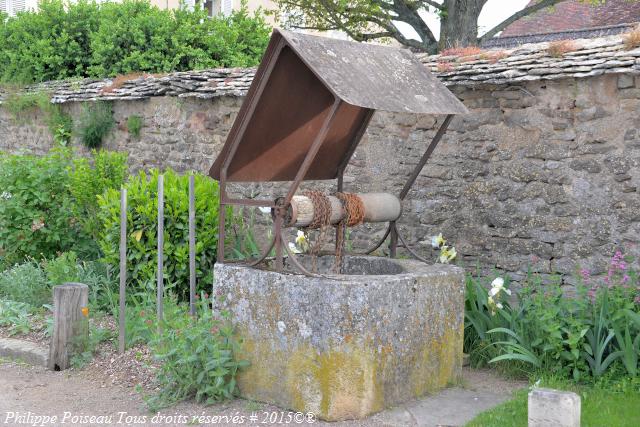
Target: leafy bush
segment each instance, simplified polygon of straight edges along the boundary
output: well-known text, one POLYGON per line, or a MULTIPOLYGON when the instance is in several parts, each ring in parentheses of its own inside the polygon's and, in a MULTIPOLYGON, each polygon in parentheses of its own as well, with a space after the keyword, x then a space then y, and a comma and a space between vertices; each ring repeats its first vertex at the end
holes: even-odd
POLYGON ((161 364, 156 378, 161 391, 146 401, 153 411, 190 398, 209 404, 233 397, 236 391, 236 375, 239 369, 247 365, 247 361, 239 361, 235 359, 238 348, 238 344, 234 338, 233 329, 228 320, 213 318, 208 300, 203 293, 198 309, 198 317, 194 320, 187 314, 186 305, 181 307, 169 303, 169 307, 184 309, 169 317, 160 336, 156 336, 152 344, 154 348, 154 356, 161 364))
POLYGON ((10 326, 9 331, 10 335, 25 334, 30 331, 29 318, 29 306, 24 303, 13 301, 4 300, 0 298, 0 326, 10 326))
POLYGON ((14 17, 9 17, 0 21, 0 80, 23 83, 78 77, 103 77, 139 71, 159 73, 216 67, 240 67, 257 65, 268 42, 269 29, 261 13, 249 16, 245 8, 228 16, 220 16, 210 19, 204 10, 162 10, 146 1, 126 0, 122 3, 81 0, 77 2, 64 2, 60 0, 41 0, 36 12, 23 12, 14 17))
POLYGON ((29 258, 42 259, 51 259, 64 252, 74 250, 83 258, 95 258, 98 254, 96 239, 98 232, 96 227, 97 195, 109 188, 120 188, 126 175, 126 155, 108 152, 93 152, 94 159, 72 159, 71 151, 59 147, 46 156, 14 155, 0 153, 0 266, 9 266, 29 258))
POLYGON ((33 307, 38 307, 51 302, 52 297, 52 293, 50 285, 45 273, 36 261, 31 260, 21 264, 16 265, 0 274, 0 298, 28 304, 33 307))
POLYGON ((89 103, 84 105, 77 131, 80 139, 85 146, 89 148, 96 148, 100 147, 104 139, 111 131, 115 123, 113 116, 111 103, 98 101, 93 103, 89 103))
POLYGON ((82 158, 73 159, 73 167, 69 169, 70 183, 70 190, 76 202, 77 215, 82 221, 85 231, 95 239, 99 237, 99 223, 97 219, 98 205, 97 196, 102 194, 108 189, 119 189, 124 183, 128 173, 127 154, 123 152, 119 152, 103 150, 93 150, 92 159, 82 158))
POLYGON ((509 284, 500 286, 501 279, 497 279, 489 286, 481 280, 469 277, 467 281, 465 320, 465 349, 470 353, 474 364, 491 363, 508 363, 517 369, 529 373, 540 370, 546 373, 580 381, 601 377, 606 374, 619 377, 638 375, 640 352, 640 284, 637 271, 630 267, 631 259, 625 259, 619 250, 612 259, 607 276, 602 279, 591 278, 587 271, 582 271, 576 295, 572 297, 564 296, 559 283, 543 285, 540 279, 534 275, 530 275, 517 295, 516 305, 510 304, 507 297, 509 284))
MULTIPOLYGON (((127 241, 127 281, 135 291, 146 290, 147 283, 154 283, 156 279, 157 255, 157 186, 159 170, 151 170, 148 175, 143 171, 129 179, 126 186, 128 192, 127 241)), ((189 280, 188 251, 188 175, 181 176, 168 169, 164 174, 165 217, 164 276, 168 287, 175 287, 175 293, 182 299, 188 299, 189 280)), ((202 290, 208 289, 212 281, 212 273, 218 238, 218 184, 208 177, 198 174, 195 176, 196 230, 196 268, 198 288, 202 290)), ((102 231, 99 238, 99 244, 104 256, 104 260, 117 271, 119 262, 120 214, 120 191, 112 189, 98 197, 100 209, 98 216, 102 231)), ((232 216, 229 208, 228 230, 239 222, 232 216)))
POLYGON ((68 187, 69 181, 67 169, 71 163, 69 151, 57 150, 51 154, 43 157, 29 156, 16 156, 0 154, 0 187, 3 191, 0 195, 0 262, 9 265, 20 262, 28 257, 37 258, 52 258, 58 253, 90 244, 88 237, 84 234, 80 223, 75 215, 74 202, 68 187))

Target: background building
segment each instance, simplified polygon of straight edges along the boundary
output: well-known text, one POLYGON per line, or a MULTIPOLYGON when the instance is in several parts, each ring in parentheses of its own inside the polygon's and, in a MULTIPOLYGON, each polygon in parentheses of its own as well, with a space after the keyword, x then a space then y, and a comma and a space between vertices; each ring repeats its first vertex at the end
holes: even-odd
MULTIPOLYGON (((566 0, 554 6, 543 9, 534 14, 521 18, 506 28, 499 36, 486 41, 483 45, 487 47, 510 47, 523 44, 558 40, 599 37, 623 33, 628 31, 640 22, 640 1, 620 0, 608 0, 599 6, 594 6, 588 2, 576 0, 566 0)), ((537 0, 532 0, 529 5, 537 2, 537 0)))

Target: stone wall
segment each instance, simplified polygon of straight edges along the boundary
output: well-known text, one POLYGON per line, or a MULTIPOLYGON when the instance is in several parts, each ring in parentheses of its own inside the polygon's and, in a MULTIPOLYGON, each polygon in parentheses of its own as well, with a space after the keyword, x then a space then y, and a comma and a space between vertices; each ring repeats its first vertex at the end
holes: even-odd
MULTIPOLYGON (((640 81, 630 74, 614 74, 585 78, 569 78, 496 85, 449 86, 470 109, 469 115, 455 119, 406 201, 400 228, 410 241, 431 257, 436 257, 429 247, 430 236, 442 232, 456 247, 465 265, 504 269, 520 277, 529 267, 543 274, 573 272, 578 263, 596 273, 603 273, 615 247, 624 247, 628 253, 640 254, 640 200, 638 196, 640 152, 640 81)), ((182 171, 193 169, 206 172, 219 152, 243 99, 232 94, 204 99, 192 97, 160 96, 143 99, 115 101, 113 106, 117 127, 105 144, 105 148, 128 151, 132 168, 169 167, 182 171), (125 127, 128 115, 142 115, 144 123, 139 140, 130 135, 125 127)), ((376 113, 369 129, 346 172, 346 189, 357 191, 387 191, 397 193, 433 135, 442 118, 376 113)), ((0 108, 0 151, 45 153, 53 144, 40 112, 31 112, 16 119, 0 108)), ((357 248, 381 233, 381 227, 359 227, 352 237, 357 248)), ((278 189, 260 186, 237 188, 247 195, 271 197, 278 189)), ((68 102, 62 106, 77 117, 84 103, 68 102)), ((87 151, 74 141, 81 155, 87 151)))

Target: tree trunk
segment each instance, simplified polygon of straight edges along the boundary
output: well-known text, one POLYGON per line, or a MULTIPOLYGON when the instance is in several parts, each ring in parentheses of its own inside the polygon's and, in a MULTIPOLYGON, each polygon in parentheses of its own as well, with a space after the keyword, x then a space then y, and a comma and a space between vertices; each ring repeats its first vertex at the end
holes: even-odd
POLYGON ((441 19, 441 25, 439 45, 440 50, 458 47, 475 46, 478 42, 478 19, 486 0, 445 0, 443 4, 445 10, 441 19))

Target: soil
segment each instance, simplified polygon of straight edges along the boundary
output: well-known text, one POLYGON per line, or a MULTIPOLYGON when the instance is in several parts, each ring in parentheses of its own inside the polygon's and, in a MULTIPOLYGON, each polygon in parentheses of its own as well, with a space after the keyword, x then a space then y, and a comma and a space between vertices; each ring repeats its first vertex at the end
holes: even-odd
MULTIPOLYGON (((328 423, 316 420, 310 424, 303 414, 289 423, 285 422, 290 413, 293 418, 295 413, 262 403, 238 399, 209 406, 200 405, 194 402, 184 402, 157 413, 150 413, 142 397, 157 391, 154 381, 156 367, 148 347, 139 345, 126 351, 123 355, 117 354, 115 343, 114 339, 99 344, 92 361, 82 368, 56 372, 24 364, 0 360, 0 425, 57 426, 95 426, 99 425, 144 426, 214 425, 218 426, 287 424, 296 425, 329 425, 339 427, 388 427, 441 426, 462 425, 480 412, 490 408, 511 397, 513 391, 526 386, 526 382, 503 379, 493 371, 464 368, 462 386, 448 389, 438 395, 426 397, 380 413, 363 420, 328 423), (37 417, 58 416, 57 420, 37 419, 37 417), (16 414, 27 419, 16 420, 10 416, 16 414), (104 417, 93 419, 69 418, 74 417, 104 417)), ((32 331, 27 334, 12 337, 48 346, 49 338, 46 334, 46 320, 38 324, 32 323, 32 331)), ((116 326, 113 317, 106 316, 91 320, 94 325, 115 332, 116 326)), ((0 337, 9 337, 8 327, 0 327, 0 337)))
MULTIPOLYGON (((91 426, 101 425, 138 426, 218 425, 222 426, 245 425, 270 425, 287 423, 269 422, 269 417, 287 417, 288 411, 261 403, 238 399, 209 406, 200 405, 193 402, 184 402, 155 414, 148 412, 141 393, 127 383, 117 383, 108 372, 102 372, 99 364, 89 365, 83 370, 55 372, 28 365, 2 361, 0 365, 0 425, 39 425, 56 426, 60 425, 91 426), (35 422, 37 416, 58 416, 56 422, 35 422), (10 418, 11 414, 17 412, 19 416, 30 417, 27 423, 16 422, 15 418, 10 418), (72 420, 72 416, 105 417, 101 419, 72 420), (159 420, 161 416, 173 416, 173 419, 159 420), (258 418, 254 423, 250 421, 254 415, 258 418), (242 418, 244 423, 236 422, 242 418), (185 417, 179 420, 176 416, 185 417)), ((327 423, 321 421, 297 423, 291 421, 290 425, 329 425, 339 427, 392 427, 438 425, 429 423, 429 414, 425 415, 425 403, 430 403, 428 398, 408 403, 402 407, 382 412, 364 420, 327 423)), ((465 368, 463 386, 451 389, 447 397, 447 407, 458 408, 465 403, 456 401, 456 394, 474 393, 480 396, 490 394, 496 404, 510 397, 513 390, 523 387, 525 383, 500 378, 490 371, 465 368), (493 397, 497 391, 501 399, 493 397)))

